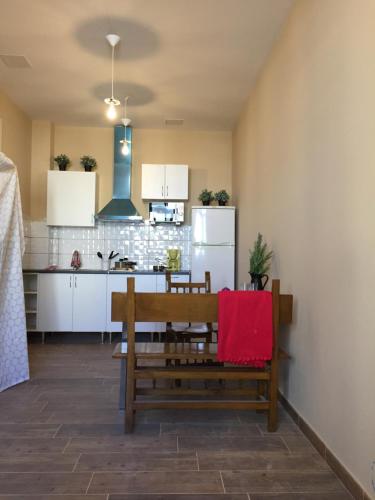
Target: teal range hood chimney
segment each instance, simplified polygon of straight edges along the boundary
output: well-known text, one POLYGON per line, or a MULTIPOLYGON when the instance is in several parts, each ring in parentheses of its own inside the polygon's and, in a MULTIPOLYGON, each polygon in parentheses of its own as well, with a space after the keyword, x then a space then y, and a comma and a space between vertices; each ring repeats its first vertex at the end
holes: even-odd
POLYGON ((113 198, 105 207, 98 212, 96 219, 100 221, 111 221, 142 222, 143 218, 140 215, 130 199, 131 189, 131 172, 132 150, 132 127, 126 127, 126 139, 130 150, 128 155, 123 155, 121 151, 122 145, 119 141, 124 139, 124 125, 116 125, 114 128, 114 165, 113 188, 113 198))

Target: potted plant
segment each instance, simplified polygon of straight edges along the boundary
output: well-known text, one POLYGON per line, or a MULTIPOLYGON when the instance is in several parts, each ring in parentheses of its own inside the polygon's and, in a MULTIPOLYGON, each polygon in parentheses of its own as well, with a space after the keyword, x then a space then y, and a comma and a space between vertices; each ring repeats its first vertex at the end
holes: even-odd
POLYGON ((84 168, 86 172, 91 172, 91 170, 97 166, 97 162, 96 159, 90 156, 86 155, 85 155, 80 158, 80 163, 84 168))
POLYGON ((206 206, 211 204, 209 203, 214 200, 214 195, 213 197, 212 191, 208 191, 207 189, 204 189, 200 194, 198 199, 203 202, 201 203, 206 206))
POLYGON ((58 165, 60 171, 65 171, 67 167, 70 163, 70 159, 67 155, 63 154, 58 154, 54 159, 55 163, 58 165))
POLYGON ((221 190, 217 192, 216 192, 214 196, 215 200, 217 201, 220 206, 225 206, 229 199, 229 194, 225 191, 227 190, 221 190))
POLYGON ((252 290, 263 290, 268 282, 268 275, 266 274, 269 270, 271 261, 273 255, 273 251, 268 251, 267 244, 266 242, 263 242, 263 237, 259 232, 257 238, 254 244, 253 250, 249 250, 250 256, 250 268, 249 273, 251 278, 252 290), (261 281, 264 276, 266 279, 264 283, 261 281))

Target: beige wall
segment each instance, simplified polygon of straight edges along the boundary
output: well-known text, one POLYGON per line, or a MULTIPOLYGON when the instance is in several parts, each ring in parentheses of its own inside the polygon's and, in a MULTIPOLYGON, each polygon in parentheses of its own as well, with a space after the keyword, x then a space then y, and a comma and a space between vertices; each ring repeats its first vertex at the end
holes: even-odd
POLYGON ((272 276, 281 278, 282 289, 295 295, 295 325, 284 341, 293 357, 283 375, 282 390, 287 398, 374 499, 371 466, 375 458, 375 400, 374 393, 375 313, 373 285, 375 281, 375 215, 375 2, 371 0, 303 0, 296 3, 282 36, 274 48, 234 132, 233 145, 233 185, 239 210, 239 260, 238 277, 241 282, 248 279, 248 251, 258 231, 262 232, 275 252, 272 276))
POLYGON ((30 215, 33 220, 39 220, 44 218, 46 214, 45 211, 46 198, 47 178, 46 172, 52 164, 54 136, 54 128, 51 122, 35 120, 32 123, 32 135, 31 158, 31 174, 30 191, 32 199, 30 209, 30 215))
POLYGON ((23 113, 0 89, 0 120, 1 124, 0 131, 2 135, 0 141, 1 149, 7 156, 13 160, 18 169, 22 206, 24 215, 28 216, 30 212, 30 175, 31 141, 31 121, 25 113, 23 113))
MULTIPOLYGON (((230 132, 155 130, 133 129, 132 192, 132 199, 139 212, 146 218, 148 214, 147 205, 141 198, 141 163, 184 163, 189 165, 190 171, 190 191, 189 201, 186 205, 186 221, 190 222, 190 208, 192 204, 199 204, 197 197, 201 190, 207 187, 212 190, 226 189, 230 194, 232 190, 231 166, 232 140, 230 132)), ((95 157, 98 162, 97 174, 98 184, 98 208, 102 208, 112 197, 113 169, 113 128, 107 128, 55 126, 52 135, 53 139, 52 156, 62 153, 68 154, 72 161, 71 169, 80 170, 79 159, 84 153, 95 157)), ((32 203, 33 213, 37 219, 45 217, 46 210, 45 199, 45 183, 32 186, 32 203)), ((35 149, 45 153, 45 134, 40 133, 41 127, 46 126, 41 123, 36 128, 35 149)), ((37 164, 33 162, 33 171, 38 168, 38 178, 42 179, 43 171, 48 171, 48 162, 44 161, 37 164)))
POLYGON ((231 194, 232 190, 231 165, 232 159, 232 138, 230 132, 190 131, 149 130, 135 129, 134 134, 133 167, 133 186, 132 190, 134 203, 138 207, 143 207, 142 215, 147 216, 147 206, 141 201, 141 163, 156 163, 189 164, 189 201, 185 204, 186 222, 190 222, 190 206, 200 204, 198 197, 202 189, 207 188, 214 191, 225 189, 231 194))

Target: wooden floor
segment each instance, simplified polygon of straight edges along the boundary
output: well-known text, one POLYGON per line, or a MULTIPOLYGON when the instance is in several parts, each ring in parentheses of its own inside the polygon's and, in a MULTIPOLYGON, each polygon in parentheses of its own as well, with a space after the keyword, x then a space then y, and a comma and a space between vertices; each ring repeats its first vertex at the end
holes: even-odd
POLYGON ((0 393, 0 500, 163 500, 213 500, 344 500, 352 498, 326 464, 285 413, 281 411, 281 423, 278 433, 267 434, 264 416, 253 412, 215 411, 150 411, 137 414, 137 425, 133 435, 123 435, 122 417, 117 408, 119 362, 111 359, 113 345, 99 345, 97 336, 86 335, 84 344, 70 342, 71 338, 54 335, 45 345, 30 343, 31 381, 0 393))

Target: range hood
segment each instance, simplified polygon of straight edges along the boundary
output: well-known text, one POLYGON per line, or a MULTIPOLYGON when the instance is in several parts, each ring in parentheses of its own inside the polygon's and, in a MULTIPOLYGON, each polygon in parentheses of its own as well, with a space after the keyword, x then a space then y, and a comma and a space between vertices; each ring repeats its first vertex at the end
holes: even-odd
POLYGON ((96 219, 100 221, 111 221, 142 222, 143 219, 131 201, 130 197, 131 191, 131 172, 132 150, 132 127, 126 127, 126 138, 129 142, 129 154, 125 156, 121 151, 121 145, 120 140, 124 139, 124 126, 117 124, 114 128, 114 165, 113 188, 113 198, 105 207, 98 212, 96 219))

